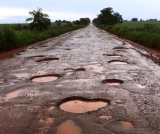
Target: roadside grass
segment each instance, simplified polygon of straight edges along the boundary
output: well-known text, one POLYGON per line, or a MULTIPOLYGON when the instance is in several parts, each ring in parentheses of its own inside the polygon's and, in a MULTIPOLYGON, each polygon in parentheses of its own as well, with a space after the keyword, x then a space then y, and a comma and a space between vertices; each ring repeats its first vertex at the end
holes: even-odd
POLYGON ((59 26, 55 25, 52 25, 50 29, 46 31, 40 32, 36 31, 32 31, 28 29, 18 30, 16 30, 12 27, 14 26, 6 25, 8 26, 3 25, 5 26, 0 26, 0 52, 2 52, 10 50, 17 48, 23 47, 33 43, 47 39, 53 37, 58 36, 67 32, 74 31, 72 30, 77 30, 77 29, 85 27, 86 26, 78 25, 63 25, 59 26))
MULTIPOLYGON (((144 26, 145 27, 141 29, 143 30, 137 30, 137 28, 129 27, 124 27, 120 25, 109 26, 105 25, 97 25, 97 27, 98 27, 113 34, 115 34, 119 36, 138 43, 148 47, 158 49, 160 50, 160 35, 159 33, 154 31, 154 29, 152 32, 152 29, 147 29, 149 30, 143 29, 146 27, 144 26)), ((160 29, 156 30, 159 31, 159 30, 160 29)))

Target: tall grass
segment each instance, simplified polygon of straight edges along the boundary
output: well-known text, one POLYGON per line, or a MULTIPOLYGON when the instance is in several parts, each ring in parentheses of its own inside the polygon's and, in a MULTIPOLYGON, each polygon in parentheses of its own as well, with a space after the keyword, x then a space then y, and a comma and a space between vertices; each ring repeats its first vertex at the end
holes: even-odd
POLYGON ((143 31, 144 30, 140 31, 136 31, 138 30, 136 28, 128 27, 123 27, 119 25, 111 26, 99 25, 98 27, 104 30, 117 35, 124 38, 128 39, 141 44, 143 45, 151 48, 155 48, 160 50, 160 34, 149 31, 145 32, 145 30, 143 31))
POLYGON ((6 51, 21 47, 26 46, 33 43, 47 39, 53 37, 58 36, 64 33, 78 29, 83 27, 85 26, 77 25, 63 25, 61 26, 52 26, 49 30, 41 32, 36 31, 24 30, 16 30, 11 26, 1 26, 0 29, 0 52, 6 51))

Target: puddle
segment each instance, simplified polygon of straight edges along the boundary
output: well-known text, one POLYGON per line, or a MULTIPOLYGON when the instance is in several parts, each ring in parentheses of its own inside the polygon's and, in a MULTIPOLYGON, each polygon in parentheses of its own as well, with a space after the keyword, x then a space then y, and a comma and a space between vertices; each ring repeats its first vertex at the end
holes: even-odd
POLYGON ((108 63, 113 64, 125 64, 123 65, 127 64, 129 64, 123 61, 117 60, 111 60, 113 61, 109 61, 108 63))
POLYGON ((61 109, 67 112, 74 113, 85 113, 98 110, 98 109, 106 107, 108 104, 107 102, 100 100, 92 100, 76 99, 78 100, 74 99, 76 100, 70 100, 65 102, 60 105, 60 109, 61 109))
POLYGON ((119 85, 125 83, 121 80, 115 79, 107 79, 102 81, 103 84, 112 85, 119 85))
POLYGON ((112 119, 112 116, 107 116, 103 115, 98 118, 103 119, 109 120, 112 119))
POLYGON ((59 60, 59 58, 46 58, 44 59, 38 60, 35 62, 43 63, 44 62, 48 62, 54 60, 59 60))
POLYGON ((117 58, 122 57, 120 55, 110 54, 103 54, 103 56, 114 57, 112 58, 117 58))
POLYGON ((18 90, 7 94, 6 97, 6 99, 10 99, 18 97, 19 93, 20 95, 21 90, 18 90))
POLYGON ((125 122, 121 121, 122 124, 125 129, 129 129, 133 128, 133 126, 131 122, 125 122))
POLYGON ((25 78, 29 76, 28 73, 18 73, 20 74, 15 74, 14 73, 15 77, 20 78, 25 78))
POLYGON ((81 128, 75 124, 72 120, 69 120, 63 123, 59 126, 58 125, 57 132, 56 134, 81 134, 81 128))
POLYGON ((54 75, 45 75, 43 76, 36 76, 31 79, 31 81, 36 82, 41 82, 39 83, 43 82, 41 83, 46 82, 50 82, 54 81, 58 79, 58 76, 54 75))
POLYGON ((87 70, 83 68, 80 68, 76 69, 76 71, 83 71, 87 70))

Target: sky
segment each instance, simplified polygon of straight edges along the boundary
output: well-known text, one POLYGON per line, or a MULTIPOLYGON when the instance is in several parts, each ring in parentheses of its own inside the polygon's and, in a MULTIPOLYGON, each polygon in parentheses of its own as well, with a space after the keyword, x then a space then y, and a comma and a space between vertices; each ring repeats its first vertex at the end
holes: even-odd
POLYGON ((142 20, 151 19, 156 19, 160 20, 160 0, 108 0, 0 0, 0 23, 4 24, 11 23, 24 23, 27 18, 32 17, 27 13, 30 11, 37 10, 37 8, 42 8, 42 12, 48 14, 51 20, 51 21, 60 20, 70 20, 68 21, 78 20, 79 18, 88 17, 92 20, 92 19, 96 18, 99 13, 100 15, 100 10, 101 10, 108 7, 112 7, 114 11, 115 12, 119 12, 122 16, 124 20, 130 20, 133 18, 144 19, 142 20))

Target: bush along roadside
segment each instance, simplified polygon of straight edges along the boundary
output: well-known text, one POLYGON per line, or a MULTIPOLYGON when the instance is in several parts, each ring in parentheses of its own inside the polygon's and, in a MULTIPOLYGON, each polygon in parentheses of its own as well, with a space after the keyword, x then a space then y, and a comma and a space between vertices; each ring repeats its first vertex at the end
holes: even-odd
POLYGON ((53 26, 49 28, 50 29, 42 32, 34 31, 32 31, 28 29, 20 30, 15 30, 13 27, 9 26, 1 26, 0 29, 0 52, 2 52, 15 49, 18 48, 23 47, 36 42, 40 41, 45 40, 52 37, 58 36, 67 32, 68 32, 79 29, 85 27, 84 25, 65 25, 61 26, 53 26))
POLYGON ((158 49, 160 50, 160 34, 151 28, 150 29, 152 30, 145 29, 146 26, 143 26, 145 27, 141 29, 143 30, 138 30, 134 28, 124 27, 123 27, 120 25, 95 25, 99 28, 111 33, 127 39, 130 40, 131 40, 138 43, 148 47, 158 49))

